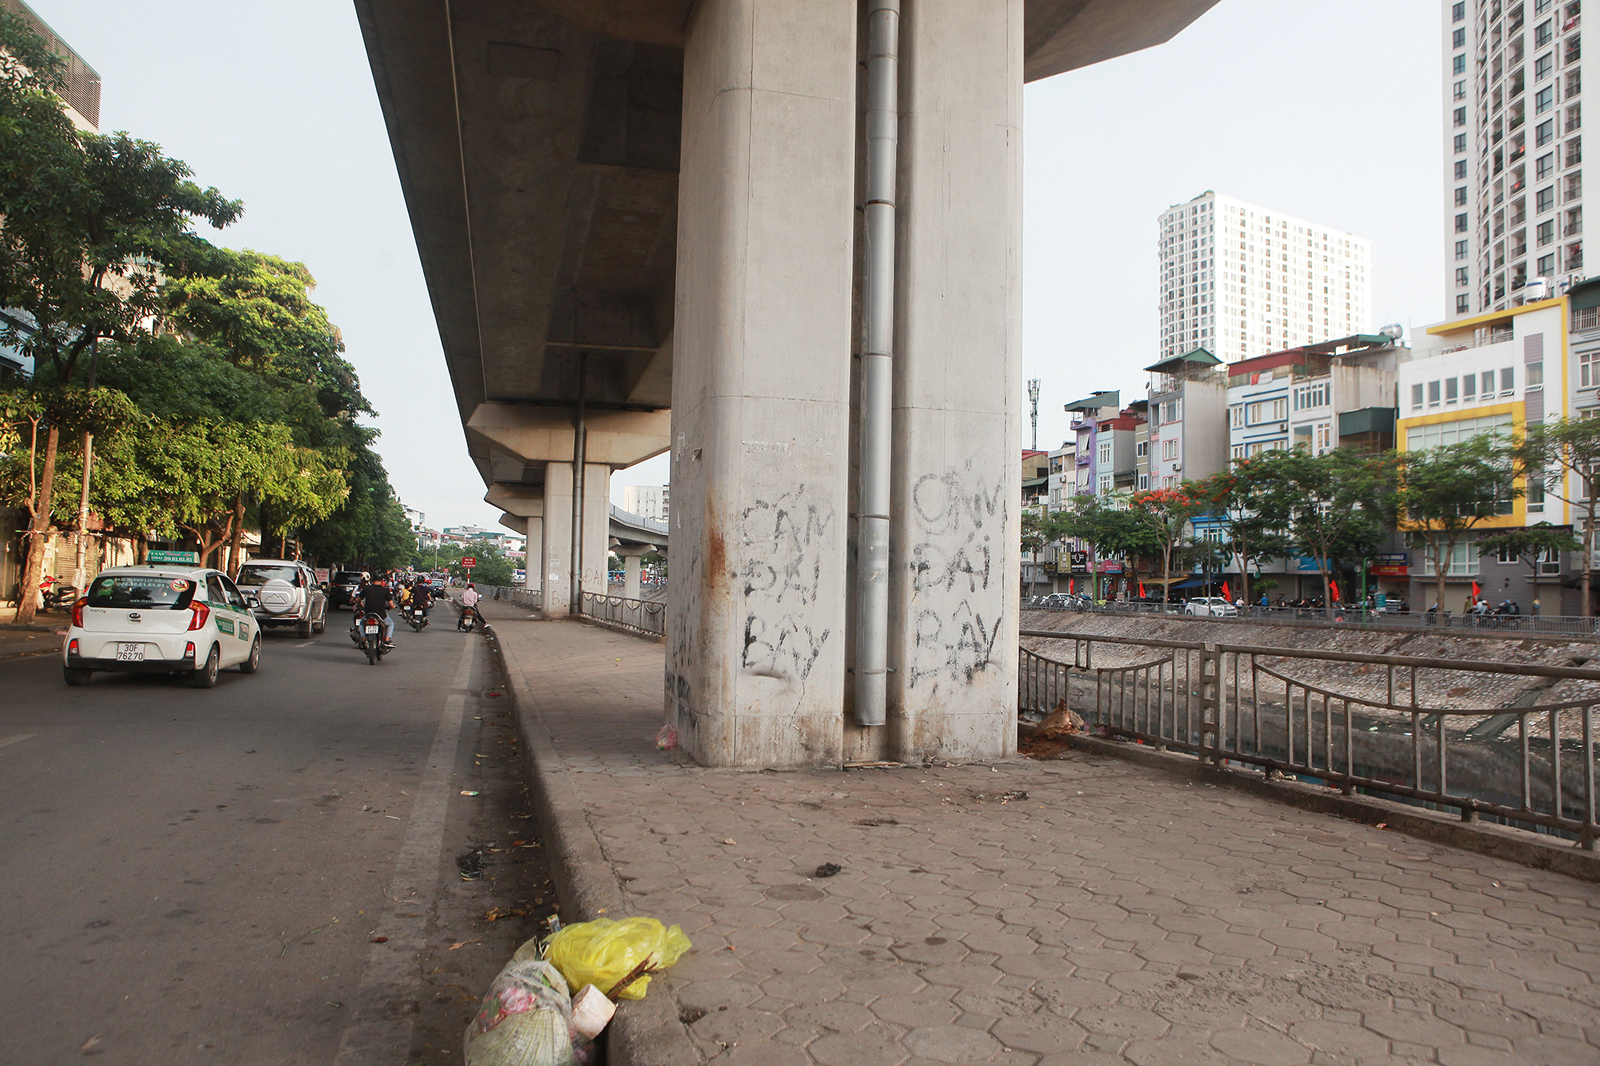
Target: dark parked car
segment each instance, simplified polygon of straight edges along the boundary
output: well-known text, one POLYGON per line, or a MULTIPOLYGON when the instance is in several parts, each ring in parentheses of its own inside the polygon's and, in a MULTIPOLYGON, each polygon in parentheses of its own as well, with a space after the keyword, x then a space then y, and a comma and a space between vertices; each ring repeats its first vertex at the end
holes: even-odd
POLYGON ((362 584, 362 573, 358 571, 341 570, 333 573, 329 582, 328 593, 328 602, 331 609, 351 606, 355 594, 362 584))

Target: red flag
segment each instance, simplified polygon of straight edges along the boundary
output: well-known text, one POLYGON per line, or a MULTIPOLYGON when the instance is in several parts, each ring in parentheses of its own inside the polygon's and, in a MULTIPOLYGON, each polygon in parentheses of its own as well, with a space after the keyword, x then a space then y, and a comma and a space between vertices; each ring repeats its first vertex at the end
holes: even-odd
POLYGON ((1075 579, 1069 579, 1069 594, 1075 594, 1075 579))
POLYGON ((1224 581, 1221 588, 1221 597, 1231 601, 1232 598, 1227 581, 1224 581))
POLYGON ((1330 582, 1330 588, 1331 598, 1333 602, 1340 602, 1340 594, 1336 582, 1330 582))
POLYGON ((1141 599, 1146 598, 1145 586, 1141 580, 1139 583, 1139 595, 1141 599))
POLYGON ((1471 584, 1471 591, 1474 598, 1476 598, 1481 595, 1481 590, 1479 585, 1475 580, 1471 584))

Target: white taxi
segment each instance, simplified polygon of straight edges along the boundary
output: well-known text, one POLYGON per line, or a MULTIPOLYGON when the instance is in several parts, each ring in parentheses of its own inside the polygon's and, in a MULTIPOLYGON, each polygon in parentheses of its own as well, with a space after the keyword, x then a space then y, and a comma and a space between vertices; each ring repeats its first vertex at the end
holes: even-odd
POLYGON ((127 566, 105 569, 74 604, 62 651, 65 682, 73 687, 87 683, 93 671, 174 673, 185 676, 197 687, 212 688, 222 667, 237 665, 241 673, 255 673, 259 666, 261 647, 259 627, 245 599, 225 574, 214 570, 147 566, 127 566))

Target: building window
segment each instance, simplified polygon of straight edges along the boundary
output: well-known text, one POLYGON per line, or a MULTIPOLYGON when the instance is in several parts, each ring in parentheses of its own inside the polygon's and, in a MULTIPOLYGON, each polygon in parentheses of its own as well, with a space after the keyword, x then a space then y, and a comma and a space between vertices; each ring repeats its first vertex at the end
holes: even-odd
POLYGON ((1546 278, 1550 276, 1554 273, 1554 255, 1550 254, 1538 258, 1536 264, 1537 276, 1546 278))
POLYGON ((1553 86, 1548 86, 1535 94, 1535 110, 1536 114, 1541 114, 1551 109, 1554 103, 1553 94, 1553 86))
POLYGON ((1465 160, 1457 160, 1454 164, 1454 176, 1456 180, 1465 180, 1467 177, 1467 165, 1465 160))
POLYGON ((1574 103, 1566 109, 1566 119, 1564 128, 1564 132, 1571 133, 1581 128, 1581 103, 1574 103))
POLYGON ((1149 441, 1136 441, 1136 458, 1147 458, 1149 453, 1149 441))
POLYGON ((1333 447, 1332 435, 1332 423, 1319 423, 1314 428, 1314 442, 1313 446, 1314 454, 1322 454, 1333 447))
POLYGON ((1465 28, 1458 28, 1453 30, 1452 37, 1452 48, 1465 48, 1465 28))
POLYGON ((1466 374, 1461 379, 1463 397, 1469 401, 1473 399, 1475 394, 1476 378, 1476 374, 1466 374))
POLYGON ((1242 428, 1244 425, 1244 406, 1240 404, 1229 406, 1230 426, 1233 428, 1242 428))
POLYGON ((1161 441, 1161 459, 1164 461, 1175 461, 1178 457, 1178 441, 1175 439, 1161 441))
POLYGON ((1515 391, 1515 370, 1511 366, 1500 370, 1500 389, 1502 395, 1507 395, 1515 391))
POLYGON ((1461 260, 1469 258, 1469 243, 1466 239, 1455 242, 1455 259, 1461 260))
POLYGON ((1555 205, 1555 195, 1553 186, 1540 190, 1536 195, 1536 211, 1540 213, 1552 210, 1555 205))
POLYGON ((1293 408, 1296 412, 1326 405, 1330 402, 1330 384, 1325 381, 1309 385, 1298 387, 1293 391, 1293 408))
POLYGON ((1147 491, 1149 487, 1149 474, 1140 474, 1138 477, 1138 487, 1139 491, 1147 491))
POLYGON ((1546 153, 1536 161, 1536 180, 1544 180, 1554 172, 1555 166, 1555 158, 1554 153, 1546 153))
POLYGON ((1466 58, 1464 54, 1458 54, 1453 58, 1452 71, 1455 74, 1464 74, 1466 70, 1466 58))
POLYGON ((1098 495, 1108 495, 1112 491, 1113 485, 1113 478, 1111 474, 1099 475, 1098 484, 1098 495))
POLYGON ((1512 417, 1509 413, 1410 427, 1406 432, 1406 450, 1423 450, 1446 444, 1453 444, 1468 440, 1486 432, 1509 433, 1512 425, 1512 417))
POLYGON ((1465 107, 1454 108, 1453 117, 1453 125, 1457 128, 1466 126, 1466 111, 1465 107))
POLYGON ((1538 25, 1535 30, 1535 47, 1543 47, 1549 44, 1553 37, 1552 20, 1547 20, 1538 25))
POLYGON ((1460 22, 1465 20, 1465 2, 1463 0, 1452 5, 1452 22, 1460 22))
POLYGON ((1486 398, 1494 394, 1495 390, 1495 371, 1484 371, 1481 377, 1481 395, 1486 398))
POLYGON ((1248 404, 1246 410, 1247 423, 1252 426, 1270 422, 1283 421, 1287 416, 1287 397, 1281 397, 1273 399, 1248 404))
POLYGON ((1444 398, 1446 403, 1451 404, 1458 402, 1458 378, 1452 377, 1444 380, 1444 398))
MULTIPOLYGON (((1551 142, 1554 136, 1554 124, 1553 120, 1547 120, 1536 126, 1536 147, 1541 147, 1551 142)), ((1461 136, 1464 141, 1464 135, 1459 135, 1461 136)))
POLYGON ((1454 154, 1461 154, 1466 152, 1466 134, 1458 134, 1454 136, 1453 145, 1454 154))
POLYGON ((1525 390, 1542 389, 1543 376, 1542 371, 1542 360, 1525 364, 1525 390))
POLYGON ((1231 459, 1234 461, 1239 461, 1246 458, 1246 445, 1241 444, 1231 446, 1231 459))
POLYGON ((1470 297, 1466 294, 1459 294, 1456 298, 1456 313, 1461 314, 1466 314, 1470 312, 1470 297))
POLYGON ((1553 69, 1554 65, 1553 53, 1547 53, 1537 58, 1535 66, 1535 74, 1536 80, 1542 80, 1550 75, 1553 69))
POLYGON ((1536 241, 1539 247, 1545 246, 1552 243, 1554 234, 1554 220, 1548 220, 1537 224, 1536 229, 1536 241))
POLYGON ((1429 407, 1436 407, 1440 406, 1441 400, 1441 382, 1436 380, 1428 383, 1427 388, 1429 407))
POLYGON ((1455 232, 1460 233, 1468 232, 1468 217, 1467 213, 1461 213, 1456 215, 1455 222, 1455 232))
POLYGON ((1420 383, 1411 385, 1411 406, 1414 410, 1422 408, 1424 403, 1424 386, 1420 383))
POLYGON ((1110 466, 1112 461, 1112 443, 1108 441, 1099 443, 1098 450, 1097 461, 1100 466, 1110 466))
MULTIPOLYGON (((1600 351, 1591 351, 1579 354, 1579 388, 1588 388, 1600 385, 1600 351)), ((1584 310, 1594 311, 1600 308, 1592 308, 1584 310)))
POLYGON ((1455 206, 1465 206, 1467 203, 1467 190, 1465 186, 1459 187, 1455 190, 1455 206))
POLYGON ((1466 267, 1461 267, 1456 269, 1456 286, 1467 286, 1470 282, 1470 270, 1466 267))
MULTIPOLYGON (((1479 561, 1476 541, 1469 539, 1473 535, 1469 534, 1454 545, 1446 565, 1447 577, 1463 577, 1476 576, 1479 572, 1479 561)), ((1422 552, 1424 559, 1424 571, 1426 576, 1437 576, 1432 550, 1426 550, 1422 552)))

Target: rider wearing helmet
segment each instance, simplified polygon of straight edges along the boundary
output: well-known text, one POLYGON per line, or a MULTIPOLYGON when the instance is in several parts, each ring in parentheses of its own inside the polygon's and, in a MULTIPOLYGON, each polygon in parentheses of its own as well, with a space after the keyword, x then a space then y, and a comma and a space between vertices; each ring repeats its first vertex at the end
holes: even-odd
POLYGON ((362 611, 378 616, 382 620, 384 631, 383 639, 386 646, 394 647, 393 639, 395 622, 388 612, 395 604, 391 590, 386 587, 384 577, 381 573, 377 578, 364 585, 359 594, 362 611))

